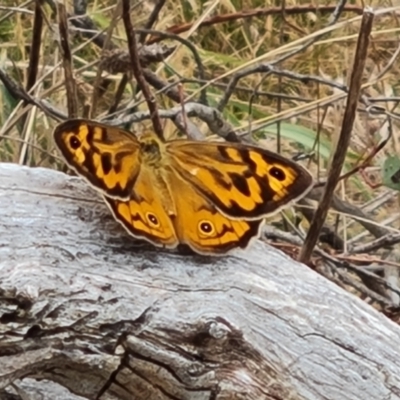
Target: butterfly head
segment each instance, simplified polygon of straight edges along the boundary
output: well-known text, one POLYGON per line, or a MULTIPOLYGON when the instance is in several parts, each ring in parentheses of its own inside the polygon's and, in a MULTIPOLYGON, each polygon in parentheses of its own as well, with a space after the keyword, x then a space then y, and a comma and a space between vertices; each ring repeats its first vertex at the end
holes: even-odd
POLYGON ((155 167, 159 167, 162 165, 162 161, 164 153, 164 149, 165 145, 157 136, 150 132, 146 132, 139 137, 139 141, 144 163, 150 166, 155 167))

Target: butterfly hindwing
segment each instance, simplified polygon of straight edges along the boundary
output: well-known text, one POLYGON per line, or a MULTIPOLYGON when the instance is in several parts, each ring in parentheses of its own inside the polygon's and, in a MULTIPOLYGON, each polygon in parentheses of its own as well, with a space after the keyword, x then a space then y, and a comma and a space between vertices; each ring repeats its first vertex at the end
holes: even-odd
POLYGON ((313 182, 311 174, 305 169, 296 163, 270 151, 255 147, 238 144, 179 141, 167 143, 167 153, 171 155, 171 163, 176 173, 189 182, 227 216, 238 219, 254 220, 259 219, 276 212, 285 205, 305 195, 311 187, 313 182))
POLYGON ((128 199, 140 170, 141 162, 140 146, 135 136, 130 133, 117 128, 85 120, 78 120, 65 121, 57 126, 53 133, 55 141, 69 166, 73 168, 77 173, 85 178, 96 188, 108 196, 123 199, 128 199))
POLYGON ((144 239, 158 246, 173 248, 180 244, 186 244, 196 252, 203 254, 224 254, 235 248, 246 248, 252 239, 258 236, 263 220, 252 221, 234 220, 223 215, 208 199, 196 192, 193 187, 172 172, 165 172, 163 176, 172 192, 160 195, 163 190, 160 181, 151 174, 149 170, 143 169, 137 179, 131 199, 127 201, 122 201, 105 197, 106 202, 112 211, 114 216, 127 230, 134 237, 144 239))
POLYGON ((188 244, 195 252, 203 254, 224 254, 235 248, 247 248, 252 239, 258 237, 264 219, 250 221, 230 219, 224 215, 205 197, 196 192, 193 187, 174 174, 170 174, 170 186, 174 188, 173 197, 176 207, 179 211, 174 222, 176 232, 180 243, 188 244))
POLYGON ((133 191, 129 200, 125 201, 104 197, 114 216, 125 228, 133 237, 145 239, 157 246, 172 248, 177 247, 178 241, 173 224, 174 215, 172 210, 168 211, 165 202, 165 197, 161 196, 162 190, 158 181, 150 171, 143 167, 138 177, 133 191), (168 212, 172 213, 169 216, 168 212))

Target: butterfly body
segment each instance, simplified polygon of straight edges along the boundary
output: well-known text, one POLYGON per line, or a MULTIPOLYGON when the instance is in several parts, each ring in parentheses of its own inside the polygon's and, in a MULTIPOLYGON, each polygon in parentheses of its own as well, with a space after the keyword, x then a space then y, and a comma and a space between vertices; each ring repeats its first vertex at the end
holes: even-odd
POLYGON ((102 193, 115 218, 134 236, 145 239, 158 246, 174 248, 179 244, 186 244, 198 253, 211 254, 221 254, 237 247, 246 248, 253 237, 257 237, 265 217, 277 211, 288 203, 301 197, 312 187, 312 177, 304 168, 279 155, 257 147, 226 143, 196 142, 185 140, 163 142, 155 134, 148 132, 138 137, 121 129, 85 120, 69 120, 56 127, 54 134, 55 141, 67 162, 75 171, 102 193))

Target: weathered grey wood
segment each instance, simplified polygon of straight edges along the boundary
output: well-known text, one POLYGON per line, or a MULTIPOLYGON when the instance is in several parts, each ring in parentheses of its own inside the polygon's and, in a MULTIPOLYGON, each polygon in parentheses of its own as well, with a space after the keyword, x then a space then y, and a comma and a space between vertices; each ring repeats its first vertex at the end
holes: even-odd
POLYGON ((77 395, 92 399, 119 366, 119 370, 101 399, 232 399, 235 393, 238 399, 296 399, 363 400, 400 399, 400 328, 367 305, 307 268, 259 241, 248 251, 227 257, 213 258, 167 254, 147 246, 138 246, 112 218, 97 194, 78 178, 45 169, 33 169, 0 163, 0 388, 12 391, 10 384, 22 387, 28 378, 46 379, 61 384, 77 395))
POLYGON ((27 378, 16 382, 15 381, 13 387, 9 386, 7 389, 0 390, 0 400, 43 400, 47 399, 58 400, 85 400, 85 398, 74 395, 67 389, 51 381, 43 380, 39 382, 33 379, 27 378))

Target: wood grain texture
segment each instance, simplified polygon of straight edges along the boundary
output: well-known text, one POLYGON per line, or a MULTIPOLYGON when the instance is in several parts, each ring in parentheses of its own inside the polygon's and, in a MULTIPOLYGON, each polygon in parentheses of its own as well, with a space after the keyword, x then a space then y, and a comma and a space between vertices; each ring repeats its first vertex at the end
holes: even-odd
POLYGON ((119 368, 101 399, 259 399, 400 400, 400 328, 360 300, 278 251, 260 242, 247 251, 224 257, 184 256, 160 251, 133 241, 113 219, 98 195, 80 179, 46 169, 33 169, 10 164, 0 164, 0 388, 12 394, 11 383, 22 388, 28 378, 49 380, 64 386, 76 395, 93 399, 114 372, 119 368))

